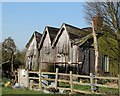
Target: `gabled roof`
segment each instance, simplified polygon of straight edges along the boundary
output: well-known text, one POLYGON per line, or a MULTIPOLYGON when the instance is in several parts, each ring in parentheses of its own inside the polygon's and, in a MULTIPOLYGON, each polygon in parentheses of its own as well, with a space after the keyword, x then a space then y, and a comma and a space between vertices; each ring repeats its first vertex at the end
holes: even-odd
POLYGON ((38 45, 41 39, 42 35, 42 34, 36 31, 32 34, 32 35, 30 39, 26 45, 25 47, 28 48, 34 37, 35 36, 37 43, 37 48, 38 46, 38 45))
POLYGON ((70 34, 70 39, 72 39, 72 40, 77 38, 81 38, 85 36, 91 32, 87 31, 86 31, 77 27, 67 24, 63 23, 65 25, 66 31, 67 29, 69 36, 70 34))
POLYGON ((92 27, 84 27, 86 28, 82 28, 82 30, 92 32, 92 27))
POLYGON ((55 46, 55 44, 56 44, 58 40, 56 39, 59 39, 60 35, 61 35, 63 30, 62 31, 63 28, 67 30, 70 40, 76 41, 76 40, 81 38, 91 33, 90 31, 86 31, 82 29, 76 27, 65 23, 63 23, 58 33, 53 42, 53 46, 55 46))
MULTIPOLYGON (((93 33, 91 33, 86 36, 80 39, 75 42, 76 45, 81 46, 86 42, 92 39, 93 41, 93 33)), ((96 33, 97 38, 98 38, 104 34, 101 32, 97 32, 99 33, 96 33)))
POLYGON ((47 26, 49 33, 51 41, 52 43, 57 34, 59 30, 59 28, 58 28, 47 26))
POLYGON ((39 43, 41 39, 42 35, 42 34, 35 31, 35 34, 34 32, 36 39, 37 43, 39 43))
POLYGON ((74 43, 79 46, 83 45, 84 43, 93 38, 93 34, 91 33, 89 34, 88 35, 84 37, 79 40, 78 40, 74 43))
POLYGON ((51 43, 51 45, 53 41, 57 34, 59 30, 59 28, 52 27, 50 26, 46 26, 44 30, 43 35, 40 42, 39 49, 42 47, 44 40, 46 37, 47 31, 49 35, 50 37, 51 43))

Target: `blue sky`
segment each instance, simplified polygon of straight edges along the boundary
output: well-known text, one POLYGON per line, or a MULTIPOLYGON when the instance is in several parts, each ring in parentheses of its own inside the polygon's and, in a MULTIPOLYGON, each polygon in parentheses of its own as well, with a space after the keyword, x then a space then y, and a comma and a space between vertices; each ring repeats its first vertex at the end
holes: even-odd
POLYGON ((27 43, 31 36, 34 31, 37 31, 42 33, 46 25, 52 26, 55 27, 59 27, 63 24, 61 23, 67 23, 81 28, 86 27, 88 27, 87 23, 85 22, 84 15, 84 6, 83 8, 84 2, 76 2, 72 3, 68 2, 61 3, 55 2, 57 3, 51 2, 30 2, 32 3, 28 2, 18 2, 15 3, 11 2, 3 2, 2 5, 2 40, 3 40, 9 36, 13 38, 19 50, 25 48, 25 44, 27 43))

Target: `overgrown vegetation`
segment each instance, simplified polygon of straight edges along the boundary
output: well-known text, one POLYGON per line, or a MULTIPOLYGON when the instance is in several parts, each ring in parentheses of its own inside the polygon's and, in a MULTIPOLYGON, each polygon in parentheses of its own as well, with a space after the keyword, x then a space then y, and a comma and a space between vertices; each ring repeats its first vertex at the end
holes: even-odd
POLYGON ((25 60, 25 50, 21 51, 18 50, 13 39, 10 37, 9 37, 3 41, 1 45, 3 45, 1 47, 2 55, 2 59, 0 63, 2 64, 0 65, 2 68, 2 76, 7 78, 11 78, 14 73, 14 71, 18 69, 20 66, 24 66, 25 60))
POLYGON ((117 58, 118 49, 117 42, 114 38, 115 38, 114 35, 110 34, 112 33, 107 32, 105 33, 104 34, 104 35, 100 37, 99 37, 98 41, 100 54, 101 56, 108 55, 109 57, 110 65, 109 69, 110 67, 109 71, 112 76, 117 76, 118 74, 118 67, 117 60, 118 56, 117 58))
POLYGON ((99 17, 94 20, 94 21, 96 25, 95 26, 95 31, 98 32, 103 32, 103 36, 100 37, 98 41, 99 49, 100 53, 98 54, 103 55, 108 55, 110 59, 110 74, 113 76, 117 76, 119 71, 118 71, 120 68, 120 38, 120 13, 119 6, 120 8, 119 2, 110 2, 110 0, 103 2, 99 2, 101 0, 98 0, 98 2, 90 2, 86 2, 85 7, 85 18, 88 23, 91 24, 91 22, 96 15, 99 17))
MULTIPOLYGON (((101 93, 104 93, 113 95, 118 94, 118 89, 116 88, 108 88, 102 87, 98 87, 98 91, 101 93)), ((74 85, 74 89, 80 90, 83 91, 87 91, 91 92, 91 86, 86 85, 88 86, 74 84, 73 87, 74 85)), ((70 88, 70 84, 65 83, 61 82, 60 84, 59 82, 59 86, 65 88, 70 88)))

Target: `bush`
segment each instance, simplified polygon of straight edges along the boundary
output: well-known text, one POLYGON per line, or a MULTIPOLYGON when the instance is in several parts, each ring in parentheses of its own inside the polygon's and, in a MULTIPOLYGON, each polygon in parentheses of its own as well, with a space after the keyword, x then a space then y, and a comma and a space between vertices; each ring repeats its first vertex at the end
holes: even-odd
POLYGON ((47 71, 50 72, 54 72, 54 64, 50 63, 48 63, 47 66, 47 71))

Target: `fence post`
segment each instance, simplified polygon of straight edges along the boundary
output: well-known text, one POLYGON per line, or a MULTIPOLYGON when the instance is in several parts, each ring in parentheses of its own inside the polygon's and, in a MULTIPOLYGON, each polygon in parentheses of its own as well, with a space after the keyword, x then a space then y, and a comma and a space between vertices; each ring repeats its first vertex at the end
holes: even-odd
POLYGON ((94 91, 94 83, 93 78, 94 80, 93 75, 94 74, 90 73, 90 80, 91 86, 91 90, 94 91))
POLYGON ((33 81, 34 80, 30 80, 30 90, 34 89, 33 88, 33 84, 34 86, 33 81))
POLYGON ((55 84, 55 89, 57 89, 58 81, 58 68, 56 68, 56 73, 55 84))
POLYGON ((72 71, 70 71, 70 81, 71 89, 71 93, 73 93, 73 80, 72 71))
POLYGON ((41 70, 39 68, 39 87, 41 91, 42 89, 42 85, 41 74, 41 70))
POLYGON ((27 84, 27 87, 29 87, 29 70, 27 68, 26 73, 27 84))

